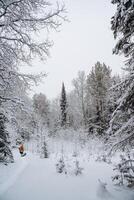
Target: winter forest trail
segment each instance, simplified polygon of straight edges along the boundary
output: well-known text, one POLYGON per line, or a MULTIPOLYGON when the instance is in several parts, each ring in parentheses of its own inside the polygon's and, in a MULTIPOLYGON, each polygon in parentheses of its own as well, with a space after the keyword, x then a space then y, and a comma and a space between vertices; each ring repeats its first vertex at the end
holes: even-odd
POLYGON ((68 176, 64 175, 56 174, 55 170, 55 166, 51 165, 55 163, 49 163, 53 161, 51 160, 52 161, 45 159, 38 159, 32 158, 26 168, 18 178, 12 187, 9 188, 7 192, 3 194, 1 200, 31 200, 29 199, 36 200, 54 200, 56 199, 61 200, 66 199, 71 200, 78 199, 76 200, 81 200, 83 199, 88 200, 90 195, 89 192, 89 188, 84 186, 86 185, 85 184, 83 185, 82 177, 78 177, 78 179, 77 180, 74 176, 72 181, 68 176))
POLYGON ((111 178, 110 180, 112 168, 108 166, 110 165, 97 163, 90 161, 85 168, 83 174, 79 176, 72 175, 68 174, 59 174, 56 172, 55 161, 55 156, 48 159, 41 159, 36 156, 31 155, 30 158, 26 157, 21 161, 26 161, 27 165, 21 172, 14 182, 12 186, 11 186, 0 196, 0 200, 45 200, 43 199, 50 200, 97 200, 104 199, 109 200, 107 199, 120 200, 129 200, 127 192, 123 194, 121 190, 115 195, 115 188, 112 187, 111 178), (98 178, 105 180, 108 184, 108 190, 104 191, 99 187, 98 178))

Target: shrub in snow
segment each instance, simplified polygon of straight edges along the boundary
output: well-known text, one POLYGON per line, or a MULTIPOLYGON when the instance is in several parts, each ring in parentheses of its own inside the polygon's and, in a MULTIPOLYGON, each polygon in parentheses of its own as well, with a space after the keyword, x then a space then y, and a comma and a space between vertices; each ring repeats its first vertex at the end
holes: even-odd
POLYGON ((65 167, 65 163, 63 157, 62 158, 61 157, 56 165, 56 169, 58 173, 63 173, 64 171, 65 175, 67 173, 65 167))
POLYGON ((72 155, 73 157, 77 157, 78 155, 78 154, 75 150, 72 155))
POLYGON ((76 176, 82 174, 82 172, 83 168, 79 166, 79 161, 77 159, 75 162, 75 168, 74 172, 76 176))
POLYGON ((126 157, 121 155, 120 157, 121 159, 120 163, 116 166, 114 170, 118 173, 114 176, 112 178, 113 181, 116 181, 116 184, 120 185, 124 185, 125 184, 129 187, 134 187, 134 156, 129 154, 126 157))
POLYGON ((44 140, 41 150, 41 157, 44 158, 48 158, 49 157, 48 153, 47 146, 46 142, 44 140))

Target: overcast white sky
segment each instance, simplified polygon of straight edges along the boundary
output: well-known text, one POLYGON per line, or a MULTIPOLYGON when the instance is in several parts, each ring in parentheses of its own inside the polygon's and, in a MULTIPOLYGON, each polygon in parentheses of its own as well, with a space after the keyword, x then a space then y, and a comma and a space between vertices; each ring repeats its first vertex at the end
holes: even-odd
MULTIPOLYGON (((29 69, 29 67, 26 71, 30 72, 35 72, 46 71, 48 74, 47 78, 45 78, 44 82, 37 87, 32 90, 37 93, 41 92, 46 94, 49 99, 56 97, 61 91, 61 83, 64 81, 67 92, 71 90, 71 83, 72 79, 76 77, 79 70, 84 70, 88 74, 93 66, 97 61, 104 62, 111 67, 114 73, 120 73, 123 66, 123 58, 119 56, 112 55, 112 50, 116 42, 114 40, 112 32, 110 29, 110 20, 114 13, 116 8, 111 4, 111 0, 64 0, 68 12, 68 16, 70 23, 65 22, 61 28, 60 27, 61 31, 57 33, 53 33, 50 38, 54 40, 54 45, 51 50, 51 58, 49 58, 45 64, 41 62, 37 61, 33 61, 33 67, 29 69)), ((45 39, 45 33, 44 36, 45 39)))

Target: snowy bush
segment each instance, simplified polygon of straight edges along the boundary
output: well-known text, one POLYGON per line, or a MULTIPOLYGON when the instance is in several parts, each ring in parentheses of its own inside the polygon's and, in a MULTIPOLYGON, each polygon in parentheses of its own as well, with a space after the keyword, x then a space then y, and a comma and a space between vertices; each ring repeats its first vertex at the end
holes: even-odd
POLYGON ((134 187, 134 155, 130 155, 130 152, 127 156, 123 156, 123 155, 120 156, 121 160, 119 164, 117 165, 116 166, 114 170, 118 173, 114 176, 112 178, 113 181, 116 181, 116 184, 120 185, 124 185, 124 184, 128 186, 129 187, 134 187))
POLYGON ((41 158, 48 158, 49 156, 47 148, 47 145, 45 141, 44 141, 41 148, 41 158))
POLYGON ((78 155, 78 154, 75 150, 72 155, 73 157, 77 157, 78 155))
POLYGON ((65 173, 66 174, 67 173, 65 167, 65 163, 63 157, 62 158, 61 157, 56 165, 56 169, 58 173, 65 173))
POLYGON ((76 176, 82 174, 83 169, 84 168, 80 167, 79 162, 77 159, 75 162, 75 168, 74 173, 76 176))

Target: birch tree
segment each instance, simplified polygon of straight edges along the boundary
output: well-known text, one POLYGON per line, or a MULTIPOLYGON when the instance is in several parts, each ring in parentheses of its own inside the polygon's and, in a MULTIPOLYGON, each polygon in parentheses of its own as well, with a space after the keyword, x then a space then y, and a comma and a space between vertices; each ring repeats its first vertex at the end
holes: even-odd
POLYGON ((86 115, 85 111, 86 113, 85 102, 85 96, 86 80, 86 76, 84 71, 79 71, 78 74, 77 78, 73 79, 72 83, 74 87, 74 91, 76 94, 77 100, 79 104, 79 108, 81 113, 82 113, 82 125, 86 125, 86 115))

